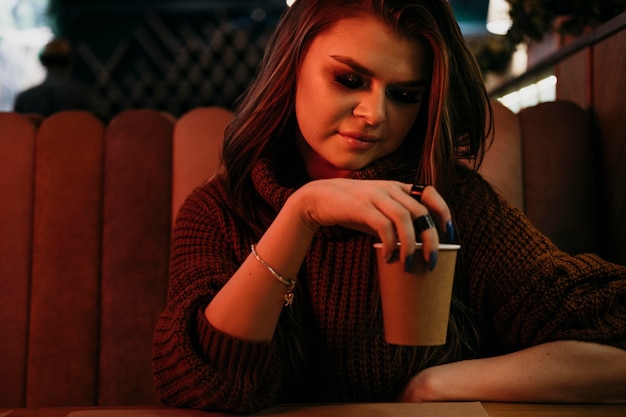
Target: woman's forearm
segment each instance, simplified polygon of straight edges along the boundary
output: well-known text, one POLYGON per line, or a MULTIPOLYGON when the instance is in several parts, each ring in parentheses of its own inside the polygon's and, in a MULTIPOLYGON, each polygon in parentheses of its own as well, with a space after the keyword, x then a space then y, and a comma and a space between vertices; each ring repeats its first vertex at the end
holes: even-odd
POLYGON ((626 402, 626 351, 618 348, 592 343, 569 341, 558 341, 535 346, 524 350, 501 356, 483 359, 463 361, 429 368, 417 375, 407 386, 401 396, 401 401, 422 401, 469 400, 527 402, 626 402))
MULTIPOLYGON (((205 315, 211 324, 221 331, 246 340, 269 341, 273 336, 284 302, 284 296, 289 288, 274 278, 267 268, 251 254, 243 263, 239 269, 205 309, 205 315)), ((281 275, 288 279, 295 279, 313 237, 314 230, 302 221, 298 212, 299 208, 293 207, 296 203, 291 199, 285 206, 257 244, 256 251, 261 258, 281 275)))

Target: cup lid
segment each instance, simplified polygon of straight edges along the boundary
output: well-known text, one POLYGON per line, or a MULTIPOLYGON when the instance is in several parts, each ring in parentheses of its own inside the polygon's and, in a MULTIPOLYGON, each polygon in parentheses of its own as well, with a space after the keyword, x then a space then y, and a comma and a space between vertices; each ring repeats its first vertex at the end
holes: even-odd
MULTIPOLYGON (((440 251, 441 250, 456 250, 460 249, 461 246, 457 244, 448 244, 440 243, 438 247, 440 251)), ((421 242, 416 242, 416 249, 421 249, 423 245, 421 242)), ((380 243, 375 243, 373 246, 376 248, 380 248, 382 247, 382 243, 378 242, 380 243)), ((401 242, 397 242, 397 246, 401 246, 401 242)))

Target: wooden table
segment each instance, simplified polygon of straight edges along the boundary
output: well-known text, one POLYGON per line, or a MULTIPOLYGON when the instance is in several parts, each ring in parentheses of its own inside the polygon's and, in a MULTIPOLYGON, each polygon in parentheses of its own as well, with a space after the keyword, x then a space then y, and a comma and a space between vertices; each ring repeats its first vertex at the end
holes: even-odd
POLYGON ((515 403, 497 403, 483 402, 482 404, 490 417, 526 417, 530 416, 553 417, 626 417, 626 404, 615 405, 577 404, 537 404, 515 403))
MULTIPOLYGON (((163 407, 46 407, 42 408, 18 408, 12 409, 0 408, 0 417, 69 417, 103 417, 107 416, 118 417, 224 417, 233 415, 225 413, 201 412, 190 410, 174 409, 163 407)), ((487 417, 530 417, 534 416, 549 417, 626 417, 626 404, 619 405, 573 404, 537 404, 515 403, 498 403, 484 402, 479 404, 485 409, 487 417)), ((286 407, 276 407, 250 416, 271 416, 290 417, 318 415, 327 415, 327 413, 316 413, 316 406, 303 407, 304 412, 286 407)), ((337 417, 351 416, 358 417, 370 417, 362 404, 359 409, 348 406, 346 414, 329 414, 337 417)), ((439 413, 402 413, 402 417, 421 416, 438 417, 439 413)), ((372 416, 382 416, 386 413, 380 413, 381 405, 377 404, 376 410, 372 410, 372 416)), ((389 411, 397 408, 398 404, 389 404, 389 411)), ((440 415, 449 416, 449 412, 440 415)), ((396 415, 391 412, 387 415, 396 415)))

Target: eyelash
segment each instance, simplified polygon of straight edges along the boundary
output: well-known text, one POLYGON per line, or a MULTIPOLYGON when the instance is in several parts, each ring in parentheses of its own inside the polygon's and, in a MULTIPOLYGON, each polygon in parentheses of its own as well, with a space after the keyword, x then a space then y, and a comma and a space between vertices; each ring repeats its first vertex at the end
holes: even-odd
MULTIPOLYGON (((421 102, 421 92, 405 89, 388 89, 387 94, 391 99, 399 103, 412 104, 421 102)), ((339 74, 335 76, 335 81, 347 88, 352 90, 363 89, 369 85, 364 78, 354 73, 347 73, 345 74, 339 74)))

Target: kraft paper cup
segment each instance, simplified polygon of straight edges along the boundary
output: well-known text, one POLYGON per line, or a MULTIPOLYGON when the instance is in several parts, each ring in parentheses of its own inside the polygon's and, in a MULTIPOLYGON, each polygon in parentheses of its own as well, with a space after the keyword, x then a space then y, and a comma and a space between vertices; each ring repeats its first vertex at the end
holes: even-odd
POLYGON ((428 267, 422 254, 422 244, 418 242, 412 269, 408 272, 404 271, 404 263, 396 251, 389 263, 383 258, 381 247, 383 246, 379 243, 374 245, 377 253, 379 284, 381 297, 385 340, 392 345, 433 346, 445 344, 449 317, 456 258, 460 245, 440 244, 437 264, 433 271, 428 271, 428 267))

